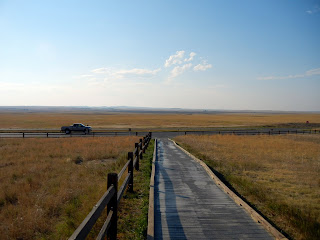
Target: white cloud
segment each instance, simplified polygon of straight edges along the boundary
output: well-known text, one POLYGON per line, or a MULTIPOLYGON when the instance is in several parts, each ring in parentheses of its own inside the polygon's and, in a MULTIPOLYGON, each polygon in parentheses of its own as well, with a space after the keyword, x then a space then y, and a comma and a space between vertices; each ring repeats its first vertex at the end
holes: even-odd
POLYGON ((84 75, 75 76, 72 78, 76 79, 89 78, 95 76, 91 74, 82 74, 84 75))
POLYGON ((259 77, 256 79, 261 80, 281 80, 292 79, 308 77, 316 75, 320 75, 320 68, 316 68, 318 69, 312 69, 307 71, 303 74, 290 75, 284 76, 275 76, 259 77))
POLYGON ((312 14, 316 14, 314 13, 320 12, 320 7, 318 6, 314 6, 313 9, 309 10, 308 10, 305 12, 311 15, 312 14))
POLYGON ((184 59, 185 62, 188 62, 193 60, 194 56, 196 56, 196 53, 195 52, 192 52, 189 54, 189 58, 184 59))
POLYGON ((207 64, 205 61, 204 63, 196 65, 193 69, 195 70, 193 71, 204 71, 213 67, 212 66, 211 64, 207 64))
MULTIPOLYGON (((112 78, 113 79, 132 78, 146 78, 155 76, 155 75, 161 71, 161 68, 155 69, 154 70, 137 68, 129 69, 119 69, 103 68, 99 68, 91 71, 92 73, 96 74, 95 76, 101 75, 108 79, 112 78)), ((92 75, 87 75, 88 77, 92 77, 92 75)), ((86 75, 81 75, 84 76, 86 75)))
POLYGON ((176 66, 171 72, 170 78, 172 79, 173 78, 178 77, 176 76, 180 75, 188 69, 192 67, 192 65, 193 64, 189 63, 187 64, 186 64, 182 66, 176 66))
POLYGON ((16 83, 0 81, 0 92, 14 91, 18 91, 24 89, 27 85, 23 83, 16 83))
POLYGON ((99 69, 95 69, 90 72, 92 72, 98 74, 109 73, 110 72, 110 68, 97 68, 99 69))
POLYGON ((306 75, 302 75, 298 74, 299 75, 295 75, 281 76, 271 76, 263 77, 259 77, 258 80, 281 80, 290 79, 301 78, 305 76, 306 75))
POLYGON ((170 67, 171 65, 180 64, 182 63, 182 59, 184 58, 185 51, 177 51, 175 55, 171 55, 166 61, 164 66, 166 67, 170 67))
POLYGON ((313 69, 306 71, 305 75, 307 76, 320 75, 320 68, 316 68, 318 69, 313 69))
POLYGON ((113 75, 121 77, 128 76, 135 76, 146 77, 150 76, 155 75, 162 70, 160 68, 153 70, 145 69, 133 68, 135 69, 124 70, 120 70, 113 73, 113 75))
MULTIPOLYGON (((121 79, 133 79, 138 80, 138 79, 155 77, 158 73, 162 71, 162 68, 152 69, 137 68, 127 69, 120 69, 108 68, 104 67, 91 70, 91 74, 78 76, 78 78, 87 78, 87 80, 94 79, 91 83, 93 85, 100 83, 106 83, 111 84, 111 82, 121 79)), ((170 69, 169 74, 164 81, 166 83, 171 82, 176 77, 182 74, 187 70, 192 68, 194 66, 195 56, 197 55, 194 51, 187 54, 183 49, 170 56, 165 62, 164 67, 170 69)), ((213 67, 205 61, 203 61, 194 67, 192 71, 204 71, 213 67)))

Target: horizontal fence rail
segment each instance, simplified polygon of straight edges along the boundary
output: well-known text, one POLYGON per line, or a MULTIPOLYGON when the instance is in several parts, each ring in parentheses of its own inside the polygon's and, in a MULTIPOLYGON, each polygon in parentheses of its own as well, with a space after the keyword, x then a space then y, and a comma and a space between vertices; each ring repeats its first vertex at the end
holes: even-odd
MULTIPOLYGON (((120 136, 141 136, 147 133, 144 132, 92 132, 89 134, 75 132, 70 134, 68 134, 57 132, 24 132, 0 131, 0 138, 58 138, 81 137, 97 137, 120 136)), ((297 129, 281 130, 276 129, 272 130, 245 130, 215 130, 193 131, 174 131, 154 132, 155 135, 177 135, 175 136, 182 135, 194 134, 207 135, 223 134, 246 135, 269 135, 292 134, 320 134, 320 130, 316 129, 306 130, 297 129)))
POLYGON ((48 138, 73 137, 93 137, 114 136, 137 136, 145 133, 133 132, 92 132, 88 133, 80 132, 72 132, 68 134, 61 132, 43 132, 33 131, 35 132, 29 131, 18 132, 14 131, 0 131, 0 137, 3 138, 11 138, 9 137, 16 138, 36 138, 34 137, 41 138, 48 138))
POLYGON ((92 229, 94 225, 106 207, 107 207, 107 217, 96 239, 103 239, 107 238, 113 240, 117 239, 117 222, 118 206, 121 199, 126 189, 130 192, 133 192, 134 169, 139 170, 139 160, 143 158, 143 154, 149 145, 152 135, 150 131, 143 139, 140 139, 139 143, 135 143, 135 148, 133 152, 128 152, 128 161, 117 175, 117 173, 109 173, 108 175, 107 190, 98 202, 75 231, 69 239, 70 240, 75 240, 85 239, 88 235, 92 229), (128 168, 128 174, 120 187, 118 188, 119 181, 128 168))

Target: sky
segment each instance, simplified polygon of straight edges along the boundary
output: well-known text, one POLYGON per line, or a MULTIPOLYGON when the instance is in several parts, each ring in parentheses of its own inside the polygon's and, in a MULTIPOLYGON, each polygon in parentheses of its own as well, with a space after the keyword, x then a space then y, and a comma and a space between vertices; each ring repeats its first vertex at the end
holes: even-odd
POLYGON ((0 0, 0 106, 124 106, 168 108, 251 110, 320 111, 320 0, 184 0, 88 1, 70 0, 66 1, 0 0))

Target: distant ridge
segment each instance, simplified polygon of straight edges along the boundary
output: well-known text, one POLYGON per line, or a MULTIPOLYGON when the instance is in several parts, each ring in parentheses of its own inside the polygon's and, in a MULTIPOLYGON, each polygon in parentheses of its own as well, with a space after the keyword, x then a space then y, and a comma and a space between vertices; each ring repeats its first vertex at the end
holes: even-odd
POLYGON ((160 114, 169 113, 194 114, 237 114, 245 113, 252 114, 288 114, 311 113, 320 113, 320 111, 285 111, 263 110, 235 110, 213 109, 195 109, 173 108, 161 108, 143 107, 121 106, 99 106, 95 107, 89 106, 0 106, 0 112, 24 112, 28 113, 37 112, 68 112, 73 113, 82 112, 91 113, 89 112, 105 114, 110 113, 156 113, 160 114))

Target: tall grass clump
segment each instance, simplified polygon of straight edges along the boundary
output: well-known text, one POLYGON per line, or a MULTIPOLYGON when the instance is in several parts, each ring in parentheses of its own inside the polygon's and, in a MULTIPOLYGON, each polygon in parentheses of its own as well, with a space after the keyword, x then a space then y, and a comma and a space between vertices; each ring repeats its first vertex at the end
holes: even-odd
POLYGON ((215 136, 181 136, 176 138, 177 142, 204 161, 211 167, 218 172, 223 180, 231 184, 234 189, 269 219, 295 239, 320 239, 320 135, 305 135, 297 136, 293 135, 281 136, 251 136, 217 135, 215 136))
POLYGON ((0 139, 0 227, 1 239, 67 239, 78 226, 107 189, 107 173, 112 172, 118 172, 126 162, 127 152, 134 150, 134 143, 138 141, 138 137, 109 137, 107 138, 38 139, 0 139))

